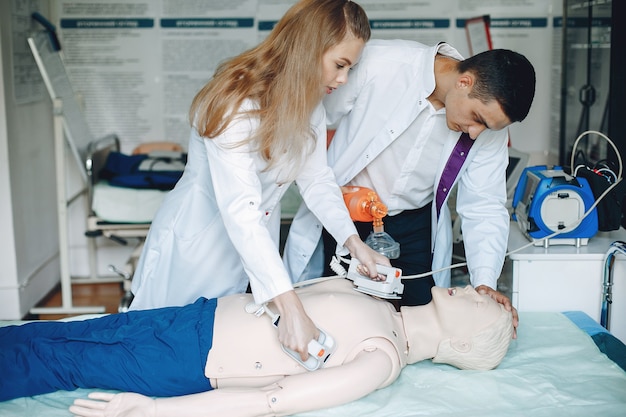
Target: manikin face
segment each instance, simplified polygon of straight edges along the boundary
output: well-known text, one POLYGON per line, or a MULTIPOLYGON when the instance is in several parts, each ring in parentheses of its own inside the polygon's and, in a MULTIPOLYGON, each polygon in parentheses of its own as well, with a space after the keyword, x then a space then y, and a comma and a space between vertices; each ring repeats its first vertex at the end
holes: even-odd
POLYGON ((511 124, 510 119, 506 116, 499 103, 495 100, 485 103, 478 99, 468 97, 472 90, 473 80, 473 76, 469 74, 461 74, 457 80, 454 89, 447 95, 445 104, 446 110, 446 116, 448 128, 455 131, 468 133, 471 139, 476 139, 481 132, 487 129, 496 131, 504 128, 511 124))
POLYGON ((498 317, 502 314, 500 305, 494 300, 488 296, 479 294, 474 288, 468 285, 464 288, 451 288, 433 287, 432 292, 436 313, 440 323, 444 337, 462 337, 475 335, 490 324, 495 322, 498 317))
POLYGON ((348 73, 352 67, 356 64, 359 58, 365 44, 363 40, 355 37, 349 34, 343 41, 327 50, 323 56, 322 60, 323 70, 323 87, 326 94, 330 94, 333 90, 346 83, 348 78, 348 73))

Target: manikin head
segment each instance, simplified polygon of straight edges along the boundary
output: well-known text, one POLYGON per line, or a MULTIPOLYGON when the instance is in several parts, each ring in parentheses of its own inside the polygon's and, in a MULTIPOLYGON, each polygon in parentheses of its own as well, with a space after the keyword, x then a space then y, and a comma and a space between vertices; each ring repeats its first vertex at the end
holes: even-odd
POLYGON ((449 364, 461 369, 489 370, 499 365, 508 350, 513 335, 512 314, 501 305, 487 295, 480 295, 471 285, 464 288, 451 288, 433 287, 431 291, 433 298, 427 307, 432 315, 433 322, 431 332, 437 335, 433 343, 438 345, 433 362, 449 364))

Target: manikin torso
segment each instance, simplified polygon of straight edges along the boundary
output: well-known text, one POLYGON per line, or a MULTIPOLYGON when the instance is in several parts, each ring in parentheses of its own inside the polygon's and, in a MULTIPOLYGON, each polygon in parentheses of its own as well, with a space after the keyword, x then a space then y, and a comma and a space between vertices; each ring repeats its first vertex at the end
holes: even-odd
MULTIPOLYGON (((390 356, 394 369, 381 387, 389 384, 395 380, 406 363, 407 355, 407 341, 401 316, 388 301, 375 299, 354 290, 351 282, 345 279, 333 279, 314 286, 299 289, 298 293, 306 311, 317 326, 332 336, 336 342, 336 348, 323 367, 338 366, 350 361, 361 351, 382 349, 390 356)), ((222 388, 230 386, 263 386, 279 380, 285 376, 308 372, 283 352, 277 338, 277 329, 273 327, 270 317, 264 314, 259 317, 246 312, 246 304, 253 302, 251 294, 239 294, 221 298, 218 302, 215 318, 213 345, 208 356, 205 373, 214 388, 222 388)))

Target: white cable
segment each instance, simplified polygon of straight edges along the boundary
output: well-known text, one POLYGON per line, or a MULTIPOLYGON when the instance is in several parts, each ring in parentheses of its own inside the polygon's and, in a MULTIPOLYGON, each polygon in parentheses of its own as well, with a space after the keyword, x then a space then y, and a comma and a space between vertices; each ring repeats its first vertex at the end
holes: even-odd
POLYGON ((436 270, 430 271, 423 273, 412 275, 403 276, 400 278, 405 279, 411 279, 422 278, 427 277, 436 273, 444 271, 449 269, 453 269, 459 267, 466 266, 468 262, 464 262, 460 263, 454 264, 436 270))
POLYGON ((572 176, 576 177, 579 169, 583 168, 587 168, 587 166, 583 164, 579 164, 581 165, 577 165, 576 167, 572 172, 572 176))
POLYGON ((339 260, 336 256, 332 256, 329 266, 331 270, 340 276, 347 276, 347 272, 346 270, 341 264, 339 260))
POLYGON ((620 153, 613 141, 604 134, 598 131, 592 130, 587 131, 583 132, 578 136, 573 145, 572 148, 570 163, 570 170, 575 177, 574 170, 574 161, 575 157, 576 149, 580 140, 585 136, 589 134, 595 134, 605 139, 612 147, 617 157, 619 165, 619 169, 618 173, 617 178, 622 179, 622 172, 623 168, 620 153))
MULTIPOLYGON (((618 180, 618 177, 611 169, 607 168, 601 168, 596 170, 601 173, 606 177, 605 173, 609 173, 612 178, 613 183, 614 182, 618 180)), ((607 177, 607 181, 609 181, 610 183, 610 181, 607 177)))
POLYGON ((338 275, 332 276, 310 279, 298 282, 293 284, 293 288, 297 288, 314 284, 334 279, 347 277, 347 272, 343 266, 342 266, 340 261, 347 263, 351 262, 345 258, 333 256, 329 265, 332 270, 338 275))

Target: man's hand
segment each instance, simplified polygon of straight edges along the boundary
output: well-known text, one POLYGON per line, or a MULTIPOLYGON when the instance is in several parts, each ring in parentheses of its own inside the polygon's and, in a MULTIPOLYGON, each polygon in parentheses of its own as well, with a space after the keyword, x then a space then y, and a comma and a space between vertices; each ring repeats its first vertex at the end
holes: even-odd
POLYGON ((516 330, 518 326, 519 322, 518 313, 516 309, 512 305, 510 299, 503 294, 485 285, 481 285, 475 288, 479 294, 488 295, 497 302, 505 307, 506 310, 512 312, 513 320, 513 326, 514 328, 513 335, 514 340, 517 336, 516 330))

